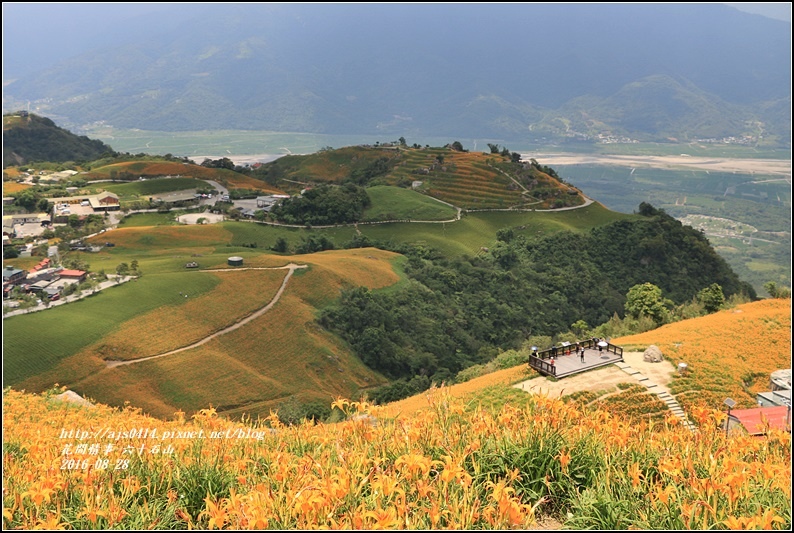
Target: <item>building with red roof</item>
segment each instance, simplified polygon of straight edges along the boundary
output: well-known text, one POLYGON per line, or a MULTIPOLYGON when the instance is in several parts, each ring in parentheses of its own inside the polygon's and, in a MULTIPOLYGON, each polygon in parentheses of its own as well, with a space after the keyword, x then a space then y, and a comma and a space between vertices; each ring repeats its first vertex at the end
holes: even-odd
POLYGON ((765 435, 769 429, 774 429, 787 431, 791 432, 791 417, 790 406, 776 406, 774 407, 762 407, 750 409, 737 409, 731 410, 728 423, 729 433, 741 426, 750 436, 765 435))
POLYGON ((74 279, 79 282, 81 282, 85 280, 87 276, 87 272, 79 270, 63 270, 59 272, 60 278, 74 279))

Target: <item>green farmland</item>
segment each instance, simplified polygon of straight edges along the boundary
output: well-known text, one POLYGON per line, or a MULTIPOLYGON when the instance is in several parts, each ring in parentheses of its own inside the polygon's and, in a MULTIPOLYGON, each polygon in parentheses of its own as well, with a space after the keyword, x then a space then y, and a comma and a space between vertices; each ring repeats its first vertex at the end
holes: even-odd
MULTIPOLYGON (((373 240, 387 242, 421 244, 435 248, 449 256, 475 255, 484 247, 491 247, 496 240, 496 232, 503 228, 513 228, 516 233, 534 237, 563 230, 583 231, 631 216, 606 209, 597 202, 584 208, 562 211, 501 211, 468 213, 456 222, 361 224, 357 226, 360 234, 373 240)), ((85 260, 111 271, 120 260, 128 261, 150 255, 162 255, 167 243, 174 245, 185 242, 191 234, 201 232, 202 253, 213 254, 221 263, 225 255, 268 250, 282 237, 293 250, 312 235, 324 235, 339 249, 356 236, 357 230, 352 225, 325 229, 284 227, 248 222, 225 222, 202 228, 195 226, 174 227, 171 232, 151 233, 137 237, 134 243, 116 238, 116 246, 97 254, 85 254, 85 260)), ((114 232, 105 235, 105 240, 114 240, 114 232)), ((170 225, 170 220, 163 218, 161 224, 170 225)), ((153 268, 163 268, 156 263, 153 268)))

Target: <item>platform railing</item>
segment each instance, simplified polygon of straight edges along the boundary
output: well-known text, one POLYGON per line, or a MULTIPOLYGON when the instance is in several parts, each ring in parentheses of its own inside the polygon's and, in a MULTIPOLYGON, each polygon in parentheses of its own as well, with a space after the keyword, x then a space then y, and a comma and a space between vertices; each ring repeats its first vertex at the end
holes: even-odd
POLYGON ((578 346, 586 349, 590 349, 614 353, 623 359, 623 348, 597 338, 590 338, 588 339, 580 340, 567 346, 556 346, 538 351, 536 350, 529 354, 529 366, 546 375, 556 375, 556 367, 546 360, 574 353, 578 346), (599 346, 598 342, 606 342, 606 346, 599 346))

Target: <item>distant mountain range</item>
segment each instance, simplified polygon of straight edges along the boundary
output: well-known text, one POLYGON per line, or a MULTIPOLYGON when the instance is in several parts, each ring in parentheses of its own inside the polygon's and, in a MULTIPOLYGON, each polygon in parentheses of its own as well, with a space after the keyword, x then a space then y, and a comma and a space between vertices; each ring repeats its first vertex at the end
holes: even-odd
POLYGON ((116 127, 168 131, 241 129, 342 134, 367 134, 515 140, 556 139, 586 140, 611 135, 643 140, 715 138, 746 135, 757 141, 791 146, 791 24, 737 11, 721 4, 407 4, 187 4, 130 22, 93 44, 83 35, 84 52, 46 69, 4 80, 3 111, 27 107, 73 129, 101 120, 116 127))

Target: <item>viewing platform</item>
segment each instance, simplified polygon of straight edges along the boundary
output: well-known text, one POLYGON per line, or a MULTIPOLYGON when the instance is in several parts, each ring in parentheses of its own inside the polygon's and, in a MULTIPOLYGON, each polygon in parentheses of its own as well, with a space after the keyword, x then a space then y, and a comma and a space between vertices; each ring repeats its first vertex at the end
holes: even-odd
POLYGON ((529 357, 529 366, 545 376, 552 376, 560 378, 623 361, 623 348, 597 338, 593 338, 571 343, 562 343, 562 345, 534 352, 529 357), (580 359, 580 355, 576 350, 577 346, 585 348, 584 362, 580 359))

